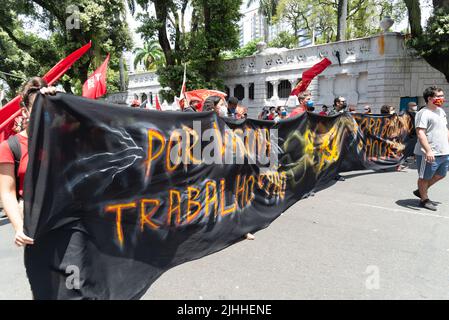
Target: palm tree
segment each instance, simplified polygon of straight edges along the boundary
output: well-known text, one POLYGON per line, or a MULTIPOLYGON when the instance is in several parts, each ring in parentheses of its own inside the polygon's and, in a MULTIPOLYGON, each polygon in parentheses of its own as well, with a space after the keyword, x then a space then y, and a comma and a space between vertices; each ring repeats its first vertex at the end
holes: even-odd
POLYGON ((134 68, 136 68, 139 63, 143 63, 144 66, 147 71, 151 71, 155 70, 159 66, 165 64, 165 60, 164 55, 159 44, 157 40, 152 40, 149 42, 145 43, 143 48, 137 48, 132 52, 136 55, 134 59, 134 68))

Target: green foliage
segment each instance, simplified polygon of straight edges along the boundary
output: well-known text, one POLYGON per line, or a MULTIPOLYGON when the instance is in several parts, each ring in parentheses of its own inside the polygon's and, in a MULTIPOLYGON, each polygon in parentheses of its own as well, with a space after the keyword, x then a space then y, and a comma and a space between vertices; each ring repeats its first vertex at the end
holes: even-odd
MULTIPOLYGON (((276 17, 279 0, 259 0, 259 12, 263 14, 264 16, 268 18, 268 22, 269 20, 270 22, 275 15, 276 17)), ((249 0, 247 4, 247 8, 248 7, 256 1, 257 0, 249 0)))
MULTIPOLYGON (((274 23, 282 21, 287 22, 292 29, 293 34, 299 39, 304 30, 306 31, 305 37, 310 37, 315 36, 315 43, 318 44, 331 42, 336 40, 337 22, 337 14, 338 0, 280 0, 278 4, 276 15, 271 19, 274 23)), ((402 0, 351 0, 348 6, 348 14, 347 39, 365 37, 379 33, 379 23, 383 16, 389 15, 396 21, 401 21, 405 16, 405 6, 402 0)))
POLYGON ((223 69, 223 51, 233 50, 238 47, 238 22, 240 18, 239 12, 241 0, 154 0, 150 1, 138 1, 139 6, 154 4, 156 17, 147 13, 137 15, 142 25, 137 31, 147 40, 157 38, 165 57, 165 65, 156 67, 161 87, 168 87, 172 89, 161 94, 168 101, 173 101, 174 95, 179 95, 183 77, 184 63, 187 63, 187 85, 189 89, 207 88, 223 90, 224 85, 221 76, 223 69), (184 30, 183 25, 185 9, 189 2, 193 10, 189 32, 184 30))
POLYGON ((257 49, 257 43, 258 43, 263 40, 259 38, 251 41, 246 44, 246 45, 235 50, 227 53, 224 56, 225 59, 243 58, 244 57, 250 56, 256 53, 257 49))
POLYGON ((164 56, 159 44, 156 40, 152 40, 145 43, 143 48, 137 48, 132 52, 136 55, 134 61, 134 68, 137 68, 138 63, 142 63, 147 71, 155 71, 158 66, 163 66, 165 62, 164 56))
POLYGON ((416 50, 417 54, 423 57, 430 65, 444 74, 449 83, 449 6, 434 10, 433 14, 429 19, 427 25, 421 34, 410 39, 407 43, 409 46, 416 50))
MULTIPOLYGON (((60 81, 68 91, 80 92, 79 88, 89 75, 106 57, 107 53, 111 53, 111 61, 109 67, 118 72, 118 57, 122 54, 123 50, 131 48, 132 44, 125 18, 124 0, 16 0, 3 0, 0 9, 0 46, 10 60, 3 71, 22 74, 27 78, 37 75, 42 75, 61 59, 88 42, 92 39, 92 51, 83 57, 68 71, 66 76, 60 81), (80 28, 76 28, 75 19, 76 15, 79 19, 80 28), (70 6, 75 6, 79 10, 69 11, 70 6)), ((18 89, 17 84, 10 78, 4 78, 13 91, 18 89)), ((114 86, 110 90, 116 90, 120 87, 114 86)), ((115 84, 117 79, 108 79, 115 84)))
POLYGON ((449 60, 449 9, 440 9, 435 11, 433 15, 429 18, 428 23, 422 35, 411 39, 409 43, 421 56, 426 57, 439 54, 442 60, 449 60))
POLYGON ((298 46, 298 41, 296 36, 286 31, 282 31, 271 41, 268 44, 269 47, 284 48, 292 49, 298 46))

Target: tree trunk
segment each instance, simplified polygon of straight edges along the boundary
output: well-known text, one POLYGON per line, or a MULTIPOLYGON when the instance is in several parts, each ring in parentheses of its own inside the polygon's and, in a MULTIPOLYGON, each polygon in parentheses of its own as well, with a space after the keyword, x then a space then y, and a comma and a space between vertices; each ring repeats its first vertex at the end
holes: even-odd
POLYGON ((404 0, 407 7, 408 12, 409 22, 411 30, 411 36, 413 37, 417 37, 421 35, 422 34, 421 19, 421 10, 419 4, 419 0, 404 0))
POLYGON ((174 66, 175 64, 172 51, 168 37, 166 27, 167 18, 168 14, 168 9, 166 1, 159 0, 154 1, 156 17, 160 23, 158 30, 158 37, 159 43, 164 53, 166 61, 166 66, 174 66))
POLYGON ((120 85, 120 91, 122 92, 126 91, 125 76, 125 71, 124 64, 123 53, 122 53, 119 60, 119 67, 120 85))
POLYGON ((269 29, 268 18, 266 16, 262 16, 263 23, 264 35, 264 42, 268 44, 269 40, 269 29))
POLYGON ((348 9, 348 0, 338 0, 337 17, 337 39, 335 40, 339 41, 346 40, 347 19, 348 9))

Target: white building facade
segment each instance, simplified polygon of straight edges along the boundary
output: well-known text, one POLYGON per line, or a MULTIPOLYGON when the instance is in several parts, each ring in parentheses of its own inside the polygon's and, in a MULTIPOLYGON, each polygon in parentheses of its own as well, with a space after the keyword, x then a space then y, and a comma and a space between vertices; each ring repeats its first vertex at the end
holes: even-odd
MULTIPOLYGON (((250 117, 254 117, 267 102, 278 105, 284 105, 291 90, 295 85, 303 72, 326 56, 333 63, 309 85, 316 106, 332 105, 335 96, 345 96, 348 102, 361 110, 365 104, 374 107, 374 111, 378 111, 383 104, 394 105, 398 111, 399 106, 409 99, 417 99, 419 105, 423 105, 422 93, 425 88, 431 85, 437 85, 449 93, 449 86, 443 74, 433 68, 420 57, 414 56, 413 51, 406 48, 403 34, 391 32, 377 36, 289 50, 285 49, 269 48, 249 57, 226 61, 223 77, 228 95, 238 97, 242 104, 248 107, 250 117), (340 64, 337 57, 339 53, 340 64)), ((112 102, 125 99, 129 102, 135 98, 143 99, 155 95, 161 88, 154 73, 129 74, 129 92, 111 95, 106 99, 112 102)))

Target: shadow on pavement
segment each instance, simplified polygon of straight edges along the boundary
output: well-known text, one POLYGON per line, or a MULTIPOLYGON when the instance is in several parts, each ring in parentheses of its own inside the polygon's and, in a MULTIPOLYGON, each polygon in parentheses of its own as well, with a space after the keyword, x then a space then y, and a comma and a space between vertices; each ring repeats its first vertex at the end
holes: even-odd
POLYGON ((360 172, 352 174, 349 174, 347 175, 343 173, 342 175, 345 179, 349 179, 354 178, 359 176, 363 176, 367 175, 383 173, 382 171, 372 171, 368 172, 364 171, 365 172, 360 172))
POLYGON ((2 226, 10 223, 9 219, 7 218, 3 218, 1 219, 0 220, 0 226, 2 226))
POLYGON ((415 210, 417 211, 421 209, 421 208, 419 205, 419 199, 415 198, 416 199, 405 199, 396 201, 396 204, 402 207, 409 209, 415 210))

